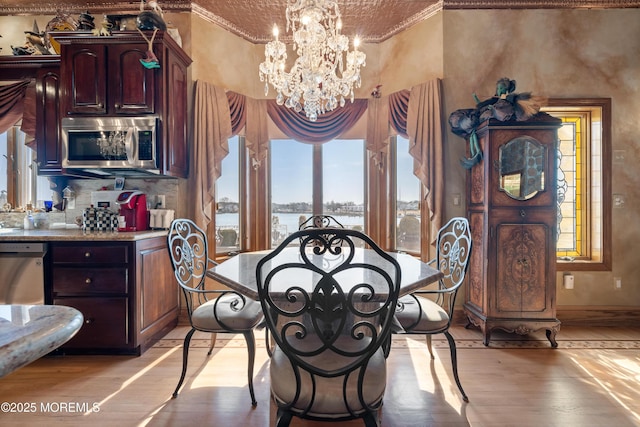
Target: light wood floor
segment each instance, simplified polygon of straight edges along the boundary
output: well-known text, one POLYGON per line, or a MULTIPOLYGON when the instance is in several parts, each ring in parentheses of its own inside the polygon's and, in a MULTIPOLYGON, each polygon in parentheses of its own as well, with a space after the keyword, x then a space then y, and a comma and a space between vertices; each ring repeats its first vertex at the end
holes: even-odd
MULTIPOLYGON (((445 339, 434 339, 435 360, 429 360, 423 337, 396 336, 389 360, 388 385, 381 416, 382 427, 444 426, 640 426, 640 330, 632 328, 591 328, 563 327, 558 335, 559 349, 550 349, 543 332, 527 338, 494 332, 490 347, 483 347, 479 330, 453 329, 458 344, 459 374, 471 402, 463 403, 452 378, 449 353, 445 339)), ((170 398, 177 381, 181 365, 181 342, 187 328, 178 327, 141 357, 117 356, 68 356, 43 358, 0 380, 0 402, 9 402, 10 408, 21 412, 6 412, 7 405, 2 406, 0 424, 4 426, 64 425, 69 426, 171 426, 194 425, 264 427, 273 425, 274 408, 269 399, 268 359, 261 339, 254 371, 258 407, 251 407, 246 380, 246 354, 241 337, 219 335, 218 344, 211 357, 206 357, 208 336, 196 334, 190 353, 191 358, 185 384, 177 399, 170 398)), ((327 424, 294 420, 291 426, 319 426, 327 424)), ((361 426, 362 422, 348 422, 343 426, 361 426)))

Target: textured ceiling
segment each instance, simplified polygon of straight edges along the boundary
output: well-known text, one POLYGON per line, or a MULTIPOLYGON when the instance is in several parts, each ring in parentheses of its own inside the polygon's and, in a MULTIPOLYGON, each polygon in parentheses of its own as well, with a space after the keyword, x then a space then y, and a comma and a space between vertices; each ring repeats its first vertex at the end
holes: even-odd
MULTIPOLYGON (((441 8, 440 2, 436 0, 373 0, 341 1, 337 1, 342 16, 343 26, 342 33, 351 36, 357 35, 364 41, 381 41, 408 27, 441 8)), ((200 6, 211 14, 211 18, 220 17, 219 24, 244 37, 255 42, 271 40, 273 24, 277 24, 283 34, 286 27, 285 9, 287 4, 287 0, 247 0, 243 1, 233 0, 198 0, 195 5, 200 6)), ((194 6, 194 11, 198 12, 198 7, 194 6)))
MULTIPOLYGON (((337 0, 343 19, 343 34, 350 36, 358 35, 364 42, 380 42, 426 18, 441 9, 560 8, 640 8, 640 0, 337 0)), ((286 27, 285 11, 287 0, 197 0, 193 1, 181 0, 157 0, 164 12, 175 12, 190 11, 254 43, 265 42, 271 40, 271 30, 274 23, 278 25, 283 33, 286 27)), ((0 15, 36 14, 55 14, 59 10, 73 15, 87 11, 94 15, 135 13, 139 11, 140 1, 130 0, 0 0, 0 15)))

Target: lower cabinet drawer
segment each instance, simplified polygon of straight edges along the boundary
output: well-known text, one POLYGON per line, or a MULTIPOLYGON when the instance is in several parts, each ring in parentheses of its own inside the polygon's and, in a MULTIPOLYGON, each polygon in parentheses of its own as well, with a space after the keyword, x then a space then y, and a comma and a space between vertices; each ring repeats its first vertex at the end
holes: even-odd
POLYGON ((77 268, 55 267, 52 272, 54 296, 68 295, 106 293, 115 294, 126 294, 128 291, 128 269, 124 267, 120 268, 89 268, 83 269, 77 268))
POLYGON ((80 311, 84 317, 84 324, 73 338, 64 344, 62 348, 77 349, 124 349, 131 346, 127 327, 129 323, 128 308, 128 298, 115 298, 86 297, 82 298, 55 298, 53 302, 57 305, 63 305, 73 307, 80 311))
POLYGON ((91 263, 125 263, 129 262, 128 246, 124 245, 93 245, 79 246, 76 244, 57 243, 51 247, 51 259, 54 264, 61 263, 80 263, 84 264, 91 263))

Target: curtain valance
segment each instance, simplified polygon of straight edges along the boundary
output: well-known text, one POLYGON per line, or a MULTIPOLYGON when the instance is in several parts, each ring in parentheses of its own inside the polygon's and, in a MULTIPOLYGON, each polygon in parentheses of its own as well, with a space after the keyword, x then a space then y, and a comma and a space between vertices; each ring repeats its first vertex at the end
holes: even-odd
POLYGON ((1 86, 0 87, 0 133, 4 133, 19 120, 23 116, 25 95, 30 81, 26 80, 15 83, 1 86))
POLYGON ((348 100, 344 107, 339 107, 332 111, 321 114, 315 122, 310 122, 302 112, 298 113, 291 109, 277 104, 275 100, 267 100, 267 112, 270 118, 281 131, 290 138, 305 143, 324 143, 332 140, 338 137, 352 127, 357 122, 367 109, 367 99, 355 99, 352 104, 348 100))

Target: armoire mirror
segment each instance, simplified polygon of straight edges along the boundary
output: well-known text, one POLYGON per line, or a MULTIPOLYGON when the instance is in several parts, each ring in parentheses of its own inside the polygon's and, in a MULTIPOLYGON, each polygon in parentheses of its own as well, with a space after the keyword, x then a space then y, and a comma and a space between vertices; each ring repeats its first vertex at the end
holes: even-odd
POLYGON ((500 190, 504 191, 509 196, 517 200, 527 200, 532 198, 540 191, 544 190, 544 167, 546 154, 545 148, 540 142, 533 138, 528 136, 522 136, 513 139, 499 148, 499 154, 500 190))

